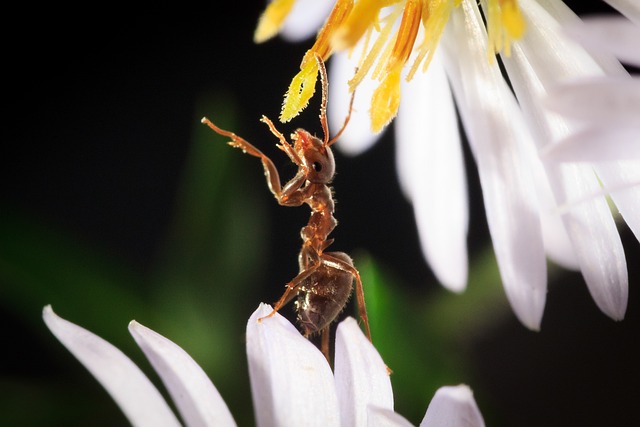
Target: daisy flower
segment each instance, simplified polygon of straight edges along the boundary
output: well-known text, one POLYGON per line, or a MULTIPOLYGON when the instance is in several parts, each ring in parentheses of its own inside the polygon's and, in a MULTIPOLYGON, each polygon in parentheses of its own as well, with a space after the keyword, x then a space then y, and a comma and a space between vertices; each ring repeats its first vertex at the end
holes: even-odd
MULTIPOLYGON (((363 426, 370 425, 411 426, 408 421, 393 411, 393 396, 387 368, 378 353, 364 335, 353 318, 348 318, 339 324, 336 334, 335 373, 331 369, 322 353, 298 332, 296 328, 279 314, 259 320, 271 312, 271 306, 261 304, 249 319, 246 330, 247 354, 256 422, 257 426, 363 426)), ((52 332, 104 387, 134 426, 181 426, 180 420, 145 374, 122 352, 104 340, 83 328, 58 317, 49 305, 43 309, 44 321, 52 332)), ((129 326, 129 331, 161 379, 173 401, 183 423, 188 426, 236 426, 235 421, 221 396, 202 368, 178 345, 133 320, 129 326)), ((469 387, 464 385, 440 387, 429 405, 421 426, 485 426, 469 387)))
MULTIPOLYGON (((603 164, 599 162, 572 164, 542 162, 539 154, 574 132, 576 123, 545 108, 546 95, 564 81, 591 76, 623 76, 627 72, 610 53, 589 51, 568 38, 561 28, 581 20, 561 0, 408 0, 402 1, 338 0, 319 32, 315 43, 301 63, 301 71, 295 76, 286 95, 281 120, 287 120, 298 112, 312 95, 316 75, 307 57, 313 52, 331 59, 329 117, 334 124, 342 121, 347 113, 350 92, 358 88, 352 120, 338 145, 345 153, 358 154, 377 141, 379 133, 396 115, 397 170, 404 194, 412 201, 423 253, 441 284, 458 293, 466 288, 468 269, 467 239, 468 199, 457 110, 477 166, 489 229, 506 295, 517 317, 526 326, 537 331, 541 323, 547 292, 546 258, 565 268, 581 271, 592 297, 601 310, 616 321, 623 318, 627 307, 628 279, 623 246, 605 196, 593 197, 602 186, 624 187, 640 178, 640 165, 629 163, 603 164)), ((612 200, 638 238, 640 231, 640 187, 612 200)), ((270 36, 279 30, 298 39, 306 35, 291 28, 301 28, 305 17, 303 0, 297 1, 277 25, 271 25, 270 36)), ((255 34, 260 41, 272 7, 286 2, 276 0, 265 10, 255 34)), ((609 0, 623 7, 637 8, 631 0, 609 0)))

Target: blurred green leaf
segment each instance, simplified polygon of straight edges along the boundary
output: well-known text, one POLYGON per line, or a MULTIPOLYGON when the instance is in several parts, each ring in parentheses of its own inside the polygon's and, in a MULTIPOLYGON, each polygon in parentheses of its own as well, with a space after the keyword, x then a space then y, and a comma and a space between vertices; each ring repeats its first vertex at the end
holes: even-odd
POLYGON ((8 310, 23 318, 25 323, 33 325, 37 329, 42 327, 40 313, 44 305, 50 304, 59 309, 62 315, 71 319, 82 319, 85 327, 97 330, 116 344, 131 345, 130 338, 120 332, 134 316, 150 317, 150 312, 138 291, 141 278, 114 260, 109 260, 98 251, 24 216, 3 211, 0 219, 0 302, 8 310))

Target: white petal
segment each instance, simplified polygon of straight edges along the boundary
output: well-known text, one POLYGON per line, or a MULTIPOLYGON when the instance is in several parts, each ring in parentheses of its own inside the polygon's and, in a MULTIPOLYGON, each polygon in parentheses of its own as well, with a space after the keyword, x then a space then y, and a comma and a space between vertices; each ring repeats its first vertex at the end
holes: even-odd
POLYGON ((566 117, 583 120, 592 125, 600 123, 612 126, 627 122, 630 123, 637 122, 640 115, 640 78, 591 77, 572 81, 561 85, 551 90, 550 94, 545 103, 548 107, 566 117))
POLYGON ((367 427, 412 427, 411 423, 400 415, 391 410, 374 406, 368 406, 368 420, 367 427))
MULTIPOLYGON (((622 245, 616 226, 606 201, 603 197, 587 199, 576 205, 563 215, 565 225, 572 241, 585 280, 591 294, 599 308, 606 314, 617 321, 623 319, 626 310, 628 295, 628 282, 626 262, 622 245)), ((570 203, 572 199, 581 200, 599 188, 599 183, 592 169, 581 165, 562 165, 558 167, 549 167, 548 172, 558 200, 570 203)))
POLYGON ((350 317, 339 323, 336 334, 335 359, 335 374, 337 395, 341 411, 341 426, 367 426, 367 406, 372 405, 386 409, 393 410, 393 395, 388 370, 379 354, 360 329, 355 319, 350 317))
MULTIPOLYGON (((353 106, 353 110, 350 122, 336 145, 345 155, 357 155, 367 150, 378 140, 380 135, 372 132, 369 113, 371 98, 378 83, 366 76, 357 88, 353 106)), ((358 53, 354 52, 351 58, 347 52, 339 52, 334 54, 329 65, 329 86, 328 117, 332 134, 336 133, 342 126, 347 116, 351 97, 348 87, 348 82, 354 75, 357 64, 358 53)))
MULTIPOLYGON (((598 162, 595 166, 595 171, 605 187, 610 191, 610 195, 613 201, 626 223, 634 234, 636 238, 640 241, 640 161, 640 157, 636 157, 636 160, 626 160, 613 163, 598 162)), ((640 144, 640 139, 637 139, 635 143, 640 144)))
POLYGON ((339 408, 335 388, 335 383, 330 367, 321 352, 309 341, 302 336, 295 327, 279 314, 261 320, 257 320, 272 313, 271 307, 262 303, 249 319, 247 326, 247 352, 253 400, 258 426, 277 427, 299 426, 303 419, 306 426, 340 426, 339 408))
POLYGON ((571 134, 557 143, 547 146, 541 153, 543 160, 553 162, 587 162, 610 161, 633 159, 640 159, 640 123, 636 123, 635 127, 613 126, 609 127, 603 126, 589 127, 571 134))
POLYGON ((604 0, 609 4, 623 14, 637 25, 640 25, 640 3, 636 0, 604 0))
POLYGON ((482 416, 473 397, 471 389, 465 385, 460 385, 456 386, 445 386, 437 390, 435 395, 430 403, 424 418, 419 427, 439 427, 443 426, 452 427, 483 427, 485 424, 482 416))
POLYGON ((530 168, 531 140, 517 104, 505 82, 496 63, 488 63, 486 56, 486 33, 475 1, 465 0, 460 7, 453 12, 444 34, 447 57, 447 67, 466 130, 477 162, 483 193, 488 223, 504 287, 514 311, 523 324, 532 329, 539 329, 546 296, 546 262, 539 219, 536 190, 530 168))
POLYGON ((132 320, 129 326, 130 332, 164 383, 185 422, 189 427, 200 426, 235 426, 236 424, 228 408, 215 387, 200 366, 179 346, 152 330, 132 320))
POLYGON ((43 319, 50 330, 67 349, 81 362, 102 385, 116 402, 133 426, 180 426, 179 422, 157 389, 134 363, 118 349, 106 341, 83 328, 61 318, 55 314, 50 306, 46 306, 43 311, 43 319))
POLYGON ((640 66, 640 49, 638 49, 638 40, 640 40, 640 26, 636 25, 627 19, 617 16, 602 16, 587 19, 580 25, 573 25, 565 27, 566 33, 575 40, 587 47, 594 50, 604 52, 609 52, 622 61, 633 65, 640 66))
POLYGON ((610 52, 601 50, 581 47, 578 43, 568 37, 564 30, 568 28, 583 26, 583 20, 561 0, 521 0, 520 5, 526 20, 536 25, 529 25, 523 38, 515 44, 525 43, 531 45, 535 50, 527 52, 532 62, 538 65, 539 71, 543 76, 543 81, 548 77, 557 80, 564 80, 566 71, 572 73, 588 64, 595 65, 593 70, 604 71, 609 74, 628 75, 628 73, 616 58, 610 52), (570 67, 558 69, 554 66, 558 62, 563 62, 570 67), (539 47, 540 51, 534 48, 539 47))
MULTIPOLYGON (((563 213, 563 221, 570 238, 587 285, 596 303, 604 313, 615 319, 623 319, 627 304, 628 283, 624 251, 614 222, 605 199, 589 197, 599 189, 599 183, 591 167, 577 164, 545 164, 546 172, 557 203, 561 206, 571 204, 573 200, 581 200, 580 206, 563 213)), ((502 58, 521 106, 526 112, 540 149, 544 149, 546 145, 570 133, 572 126, 567 120, 542 108, 541 100, 545 98, 550 87, 557 87, 559 82, 603 73, 598 65, 579 47, 568 42, 561 32, 561 23, 556 22, 535 0, 522 0, 523 11, 529 22, 535 22, 539 25, 529 27, 526 37, 512 46, 511 58, 502 58), (550 56, 543 52, 553 52, 550 56)))
POLYGON ((334 0, 296 0, 294 5, 290 13, 285 20, 282 27, 281 32, 282 37, 286 40, 294 42, 301 41, 314 36, 320 29, 330 12, 335 2, 334 0))
POLYGON ((546 254, 552 261, 566 269, 579 271, 580 267, 571 240, 566 230, 562 217, 558 211, 553 192, 552 190, 544 168, 540 160, 532 156, 531 163, 532 169, 536 183, 538 198, 540 206, 540 219, 546 254))
POLYGON ((426 73, 419 72, 411 82, 402 81, 402 98, 395 126, 396 140, 396 163, 399 179, 406 196, 412 201, 423 253, 439 281, 450 290, 461 292, 466 288, 468 265, 467 251, 468 207, 465 168, 462 152, 457 117, 450 88, 440 56, 436 53, 426 73))

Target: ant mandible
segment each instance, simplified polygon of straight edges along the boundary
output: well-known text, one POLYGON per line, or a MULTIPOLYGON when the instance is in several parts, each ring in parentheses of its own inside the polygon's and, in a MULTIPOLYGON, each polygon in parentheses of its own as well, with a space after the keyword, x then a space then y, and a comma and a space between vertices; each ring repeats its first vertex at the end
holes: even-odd
POLYGON ((297 319, 306 338, 318 332, 322 333, 322 351, 329 360, 329 326, 344 308, 352 292, 354 278, 356 282, 356 292, 359 314, 370 342, 371 337, 361 278, 350 257, 345 252, 324 252, 335 240, 327 238, 338 223, 333 215, 335 206, 330 185, 335 173, 335 163, 331 148, 347 126, 351 115, 353 100, 352 96, 348 114, 342 127, 330 141, 326 112, 328 91, 328 79, 323 59, 315 55, 320 71, 322 87, 322 99, 320 111, 320 120, 324 135, 323 141, 303 129, 298 129, 291 135, 293 146, 265 115, 260 119, 281 142, 276 146, 284 152, 298 168, 298 172, 289 182, 282 186, 277 170, 270 158, 244 139, 231 132, 219 128, 205 117, 201 121, 218 134, 231 138, 228 144, 262 160, 268 187, 281 206, 300 206, 306 203, 311 209, 311 216, 307 225, 301 229, 302 245, 299 255, 299 274, 287 284, 283 294, 267 317, 271 317, 296 296, 297 319))

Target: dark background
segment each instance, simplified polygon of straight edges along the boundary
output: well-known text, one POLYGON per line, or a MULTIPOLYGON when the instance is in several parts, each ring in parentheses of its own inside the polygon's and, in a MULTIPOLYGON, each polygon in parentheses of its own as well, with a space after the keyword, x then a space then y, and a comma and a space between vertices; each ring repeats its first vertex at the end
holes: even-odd
MULTIPOLYGON (((211 115, 206 99, 214 97, 235 114, 236 131, 286 164, 271 146, 273 139, 258 119, 263 114, 276 119, 284 92, 310 42, 292 45, 277 39, 262 45, 253 45, 252 34, 263 4, 242 4, 241 8, 229 5, 192 8, 158 6, 146 11, 104 10, 98 16, 79 10, 41 9, 16 14, 19 30, 4 33, 5 103, 0 207, 3 217, 18 217, 64 234, 80 247, 95 248, 124 267, 144 273, 152 270, 170 223, 191 140, 201 115, 211 115)), ((623 424, 636 412, 640 321, 638 243, 623 226, 622 231, 629 266, 630 296, 627 319, 617 324, 598 311, 579 274, 560 272, 551 280, 542 332, 534 334, 520 325, 510 313, 485 333, 471 338, 465 348, 474 373, 465 381, 472 386, 488 424, 529 426, 623 424)), ((336 154, 338 174, 334 183, 338 205, 334 248, 352 253, 364 250, 396 278, 397 291, 406 295, 442 292, 420 254, 411 207, 401 196, 395 175, 393 138, 388 131, 373 149, 355 159, 336 154)), ((118 411, 80 368, 64 351, 39 324, 39 311, 25 313, 8 298, 13 282, 0 283, 0 331, 4 343, 0 365, 0 396, 25 397, 16 390, 21 382, 51 386, 54 381, 67 381, 58 372, 77 376, 78 395, 86 388, 96 395, 105 414, 118 411)), ((307 211, 279 207, 267 191, 260 166, 247 159, 235 180, 246 179, 241 185, 229 185, 233 192, 246 190, 264 206, 263 230, 241 237, 246 240, 259 239, 265 248, 259 261, 262 274, 246 304, 252 308, 260 301, 274 301, 297 269, 298 231, 308 217, 307 211)), ((488 237, 475 169, 467 151, 472 213, 469 242, 472 258, 486 246, 488 237)), ((286 135, 296 126, 320 133, 314 102, 293 124, 279 126, 286 135)), ((601 9, 600 3, 573 2, 580 13, 601 9)), ((417 424, 420 418, 402 411, 400 401, 397 409, 417 424)), ((422 396, 424 411, 431 396, 422 396)), ((40 307, 50 302, 43 300, 34 305, 40 307)), ((67 399, 73 408, 74 395, 67 399)))

